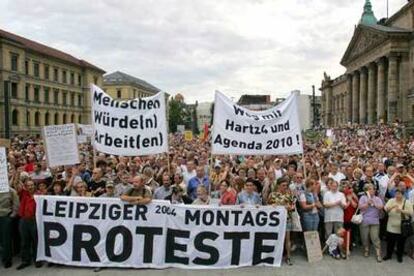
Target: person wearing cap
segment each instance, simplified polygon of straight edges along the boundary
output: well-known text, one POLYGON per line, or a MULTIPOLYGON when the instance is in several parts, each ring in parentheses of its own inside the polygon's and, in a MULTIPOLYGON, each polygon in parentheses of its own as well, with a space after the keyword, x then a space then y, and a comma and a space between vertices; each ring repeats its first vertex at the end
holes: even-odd
POLYGON ((114 184, 113 181, 108 180, 105 186, 105 193, 104 193, 98 197, 116 197, 115 192, 114 184))

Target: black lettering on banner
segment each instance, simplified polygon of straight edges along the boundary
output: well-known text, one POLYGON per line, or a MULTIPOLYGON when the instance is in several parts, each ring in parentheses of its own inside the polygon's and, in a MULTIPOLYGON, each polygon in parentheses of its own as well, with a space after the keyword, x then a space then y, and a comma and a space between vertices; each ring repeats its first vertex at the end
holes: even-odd
POLYGON ((241 210, 233 210, 231 211, 234 216, 235 227, 236 226, 240 225, 239 224, 239 215, 243 213, 243 211, 241 210))
POLYGON ((214 221, 215 216, 213 211, 211 210, 205 210, 203 213, 203 224, 207 226, 213 225, 214 221))
POLYGON ((130 256, 132 252, 132 248, 133 240, 131 232, 124 226, 118 226, 111 228, 107 235, 106 242, 106 253, 110 261, 115 262, 123 262, 127 260, 130 256), (115 252, 115 244, 117 235, 122 235, 122 249, 121 253, 117 254, 115 252))
POLYGON ((280 224, 280 220, 278 216, 279 216, 280 213, 278 211, 274 211, 269 214, 269 216, 270 220, 274 222, 270 223, 269 222, 269 226, 278 226, 280 224))
POLYGON ((53 216, 53 212, 48 212, 47 209, 48 202, 47 199, 44 199, 42 209, 42 215, 45 216, 53 216))
POLYGON ((95 249, 95 247, 99 242, 101 238, 99 231, 96 227, 88 225, 81 225, 75 224, 73 228, 73 244, 72 261, 81 261, 81 250, 84 249, 88 257, 90 262, 100 262, 99 257, 95 249), (88 234, 92 237, 88 240, 83 240, 83 234, 88 234))
POLYGON ((47 257, 51 257, 51 253, 50 248, 52 246, 59 246, 64 244, 67 239, 67 232, 65 228, 64 228, 62 224, 55 222, 45 222, 43 223, 44 229, 44 236, 45 254, 47 257), (56 238, 51 238, 50 232, 54 231, 58 232, 58 234, 56 238))
POLYGON ((194 222, 195 225, 200 225, 200 210, 196 210, 193 215, 192 213, 191 210, 185 210, 185 223, 187 226, 190 222, 194 222))
POLYGON ((226 209, 226 211, 221 210, 217 210, 217 226, 221 226, 223 223, 223 225, 228 226, 229 224, 229 213, 226 209))
POLYGON ((154 236, 157 235, 162 235, 163 231, 162 232, 163 229, 159 227, 137 227, 136 230, 136 234, 140 234, 144 235, 144 242, 143 251, 144 255, 143 260, 144 263, 152 263, 153 257, 153 252, 154 236))
POLYGON ((180 244, 175 241, 175 238, 187 238, 187 240, 190 236, 190 232, 176 229, 168 229, 167 232, 166 245, 166 249, 165 262, 168 263, 178 263, 186 265, 190 264, 189 263, 189 258, 185 257, 180 257, 175 255, 175 250, 185 252, 187 251, 187 245, 185 244, 180 244))
POLYGON ((139 218, 140 216, 141 218, 140 220, 145 221, 147 221, 146 215, 148 211, 148 207, 145 205, 136 205, 135 220, 139 220, 139 218))
POLYGON ((84 203, 81 202, 76 205, 76 211, 75 211, 76 213, 75 218, 79 218, 82 213, 86 213, 88 209, 88 205, 85 203, 84 203))
POLYGON ((89 215, 89 219, 96 220, 101 219, 95 214, 98 212, 100 205, 99 203, 90 203, 90 205, 91 211, 89 215))
POLYGON ((66 214, 65 214, 67 202, 65 201, 56 201, 55 208, 55 216, 58 217, 65 217, 66 214))
POLYGON ((247 232, 225 232, 224 235, 224 240, 232 240, 232 250, 231 265, 239 265, 240 261, 241 247, 241 241, 244 239, 249 239, 251 233, 247 232))
POLYGON ((253 216, 251 212, 252 211, 247 211, 245 215, 241 225, 244 226, 247 224, 252 225, 250 226, 254 226, 254 221, 253 216))
POLYGON ((256 225, 259 226, 265 226, 267 223, 267 213, 263 211, 259 211, 256 215, 256 225))
POLYGON ((110 205, 108 210, 109 212, 108 217, 112 220, 118 220, 120 218, 121 214, 121 207, 119 205, 113 204, 114 205, 110 205))
POLYGON ((274 263, 274 259, 275 258, 271 257, 262 258, 262 253, 270 253, 274 252, 275 247, 274 246, 264 245, 263 242, 265 240, 272 240, 277 241, 278 239, 278 233, 268 232, 257 232, 255 233, 254 244, 253 257, 252 264, 253 266, 262 263, 272 264, 274 263))
POLYGON ((126 220, 132 220, 133 216, 132 215, 133 209, 132 211, 133 205, 127 204, 129 205, 124 205, 123 219, 126 220))
POLYGON ((218 249, 215 248, 215 247, 204 244, 203 241, 207 239, 214 241, 218 238, 219 234, 212 232, 201 232, 195 237, 194 244, 195 247, 198 251, 209 254, 211 256, 208 258, 204 258, 196 257, 193 261, 194 264, 201 265, 212 265, 216 264, 219 259, 220 255, 218 249))

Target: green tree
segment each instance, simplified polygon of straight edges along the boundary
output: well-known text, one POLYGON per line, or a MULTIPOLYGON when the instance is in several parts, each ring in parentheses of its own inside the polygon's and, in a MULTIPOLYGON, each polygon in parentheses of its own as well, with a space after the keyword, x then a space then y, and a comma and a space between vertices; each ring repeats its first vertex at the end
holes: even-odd
POLYGON ((170 132, 175 133, 177 130, 177 125, 183 125, 184 123, 185 109, 184 104, 172 98, 169 102, 169 128, 170 132))

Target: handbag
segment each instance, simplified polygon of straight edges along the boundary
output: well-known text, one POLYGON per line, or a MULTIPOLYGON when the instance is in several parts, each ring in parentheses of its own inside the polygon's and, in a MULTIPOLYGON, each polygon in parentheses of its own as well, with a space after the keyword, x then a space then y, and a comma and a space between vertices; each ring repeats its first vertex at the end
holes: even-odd
POLYGON ((302 228, 301 221, 299 214, 296 208, 295 209, 291 214, 292 222, 292 232, 302 232, 302 228))
MULTIPOLYGON (((404 216, 401 212, 401 235, 405 238, 409 237, 409 236, 413 235, 413 229, 411 223, 411 219, 410 215, 408 219, 405 219, 405 214, 404 216)), ((402 210, 404 210, 406 201, 405 199, 404 202, 402 210)))
POLYGON ((359 209, 358 207, 351 219, 351 222, 354 224, 358 225, 362 223, 363 219, 363 218, 362 214, 358 214, 359 210, 359 209))

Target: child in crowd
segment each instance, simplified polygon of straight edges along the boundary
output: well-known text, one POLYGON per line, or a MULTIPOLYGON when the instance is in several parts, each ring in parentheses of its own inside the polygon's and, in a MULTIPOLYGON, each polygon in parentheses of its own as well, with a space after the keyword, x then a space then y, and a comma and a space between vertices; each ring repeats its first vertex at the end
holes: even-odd
POLYGON ((326 241, 325 247, 323 248, 323 252, 325 252, 327 248, 328 249, 329 255, 334 258, 336 259, 340 259, 342 257, 340 256, 345 256, 345 253, 343 249, 344 239, 346 234, 346 230, 343 228, 339 228, 337 232, 333 234, 330 235, 326 241))

